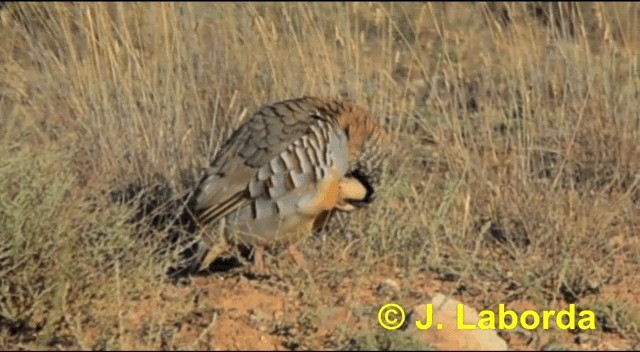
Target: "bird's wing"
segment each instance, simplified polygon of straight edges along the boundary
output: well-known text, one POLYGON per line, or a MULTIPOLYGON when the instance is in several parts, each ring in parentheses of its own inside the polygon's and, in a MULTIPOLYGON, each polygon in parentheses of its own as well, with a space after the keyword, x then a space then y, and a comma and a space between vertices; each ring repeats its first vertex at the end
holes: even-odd
POLYGON ((296 140, 311 132, 311 126, 328 121, 336 121, 335 113, 323 107, 324 99, 304 97, 280 102, 261 107, 249 119, 236 129, 229 139, 223 144, 197 188, 195 212, 200 223, 215 222, 251 201, 250 183, 260 168, 268 164, 275 156, 279 155, 296 140))

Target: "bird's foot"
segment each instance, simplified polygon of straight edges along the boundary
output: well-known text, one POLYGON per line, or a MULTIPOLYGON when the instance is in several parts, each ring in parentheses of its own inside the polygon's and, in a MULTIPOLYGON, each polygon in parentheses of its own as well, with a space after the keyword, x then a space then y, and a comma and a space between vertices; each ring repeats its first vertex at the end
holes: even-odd
POLYGON ((296 245, 293 245, 289 246, 288 251, 291 257, 295 263, 296 264, 302 269, 306 271, 310 270, 310 265, 303 255, 295 246, 296 245))

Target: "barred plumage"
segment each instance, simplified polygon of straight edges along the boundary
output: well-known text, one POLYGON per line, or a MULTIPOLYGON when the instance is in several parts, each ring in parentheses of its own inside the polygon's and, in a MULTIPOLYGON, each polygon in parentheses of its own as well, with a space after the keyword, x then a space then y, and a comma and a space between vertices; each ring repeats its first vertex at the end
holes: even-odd
MULTIPOLYGON (((379 167, 386 135, 366 110, 347 101, 309 97, 301 97, 263 106, 235 130, 216 155, 196 189, 194 210, 198 221, 202 225, 224 219, 227 232, 225 241, 258 246, 285 243, 292 244, 302 237, 310 234, 317 219, 333 209, 349 211, 372 200, 373 189, 368 180, 379 182, 379 170, 370 169, 373 175, 365 175, 368 167, 379 167), (354 169, 366 167, 356 176, 354 169)), ((211 251, 202 263, 203 268, 220 253, 218 249, 211 251)), ((213 240, 205 238, 207 250, 213 246, 213 240)))

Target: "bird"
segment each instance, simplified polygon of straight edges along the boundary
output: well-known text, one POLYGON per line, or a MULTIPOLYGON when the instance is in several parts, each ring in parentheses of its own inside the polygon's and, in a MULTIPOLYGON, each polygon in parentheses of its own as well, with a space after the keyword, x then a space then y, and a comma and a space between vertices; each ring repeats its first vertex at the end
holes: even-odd
POLYGON ((388 134, 366 109, 349 99, 303 96, 262 105, 233 131, 212 159, 193 192, 192 210, 199 227, 214 223, 223 223, 224 235, 216 244, 212 234, 204 235, 199 270, 203 270, 230 245, 242 244, 254 247, 254 264, 258 270, 265 270, 262 255, 264 247, 286 244, 295 262, 304 265, 305 260, 295 247, 295 243, 311 234, 326 223, 335 211, 351 212, 373 202, 376 185, 380 182, 382 163, 387 155, 388 134))

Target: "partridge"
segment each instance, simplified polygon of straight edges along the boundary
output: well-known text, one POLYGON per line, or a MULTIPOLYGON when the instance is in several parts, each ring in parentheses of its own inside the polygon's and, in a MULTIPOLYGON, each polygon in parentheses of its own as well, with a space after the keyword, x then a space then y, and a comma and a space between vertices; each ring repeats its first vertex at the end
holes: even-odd
POLYGON ((310 97, 301 97, 262 106, 234 131, 221 147, 195 189, 193 210, 198 223, 202 225, 223 221, 224 234, 222 242, 215 244, 212 235, 204 237, 204 251, 200 269, 205 268, 231 244, 242 244, 256 247, 255 263, 259 270, 263 269, 262 248, 273 245, 290 245, 291 254, 297 262, 305 262, 293 246, 297 241, 311 234, 314 228, 322 225, 332 211, 352 211, 373 201, 374 184, 379 182, 381 167, 387 135, 366 109, 344 100, 310 97))

